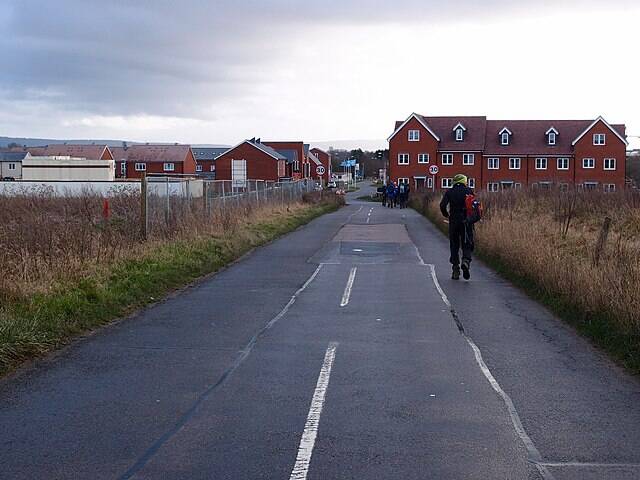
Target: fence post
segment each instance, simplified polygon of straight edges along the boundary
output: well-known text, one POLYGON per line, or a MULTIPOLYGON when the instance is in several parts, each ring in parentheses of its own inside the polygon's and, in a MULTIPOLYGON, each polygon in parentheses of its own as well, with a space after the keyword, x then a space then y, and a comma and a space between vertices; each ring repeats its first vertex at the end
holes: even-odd
POLYGON ((148 236, 148 224, 147 193, 148 187, 146 174, 143 171, 141 181, 141 188, 140 192, 141 196, 140 212, 141 224, 141 236, 143 240, 147 240, 148 236))
POLYGON ((207 187, 207 182, 203 178, 202 182, 202 186, 203 206, 203 212, 206 214, 210 213, 209 212, 208 208, 207 187))
POLYGON ((595 266, 598 266, 602 253, 604 249, 609 232, 611 223, 611 217, 605 217, 603 225, 595 248, 593 262, 595 266))
POLYGON ((170 221, 170 192, 169 181, 169 177, 165 177, 166 181, 166 192, 165 213, 165 222, 167 226, 169 225, 170 221))
POLYGON ((260 200, 259 193, 258 180, 255 180, 256 199, 256 203, 259 207, 260 200))

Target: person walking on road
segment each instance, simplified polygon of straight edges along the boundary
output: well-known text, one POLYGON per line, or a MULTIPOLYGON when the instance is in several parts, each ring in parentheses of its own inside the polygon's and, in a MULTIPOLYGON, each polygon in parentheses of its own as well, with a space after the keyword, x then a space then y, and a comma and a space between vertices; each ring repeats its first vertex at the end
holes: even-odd
POLYGON ((389 208, 393 208, 395 203, 396 193, 397 188, 395 186, 393 181, 390 181, 387 187, 387 204, 389 208))
POLYGON ((453 187, 445 192, 440 203, 440 209, 443 216, 449 220, 450 262, 452 265, 452 279, 458 280, 460 276, 460 270, 462 267, 463 277, 468 280, 470 277, 470 269, 471 257, 474 247, 474 235, 473 219, 469 219, 467 213, 467 195, 473 195, 473 191, 467 187, 467 176, 458 173, 453 179, 453 187), (462 249, 462 265, 460 262, 460 249, 462 249))

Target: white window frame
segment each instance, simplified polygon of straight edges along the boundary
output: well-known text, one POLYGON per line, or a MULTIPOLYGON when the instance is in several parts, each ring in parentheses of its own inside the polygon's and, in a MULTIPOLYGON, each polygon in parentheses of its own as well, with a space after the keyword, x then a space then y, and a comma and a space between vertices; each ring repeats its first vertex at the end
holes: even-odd
POLYGON ((413 142, 421 141, 420 140, 420 130, 413 130, 413 129, 408 131, 408 141, 413 142))
POLYGON ((603 184, 603 191, 606 193, 611 193, 616 191, 616 186, 615 184, 607 183, 608 184, 603 184))
POLYGON ((520 182, 516 182, 515 184, 514 182, 514 189, 520 189, 522 188, 522 184, 520 182))
POLYGON ((410 161, 410 154, 408 153, 399 153, 398 156, 398 165, 409 165, 410 161), (401 161, 405 159, 406 157, 406 161, 401 161))
POLYGON ((134 166, 135 171, 140 172, 146 171, 147 170, 147 166, 146 163, 135 163, 135 168, 134 166))
POLYGON ((536 157, 535 160, 535 170, 547 170, 548 165, 548 161, 546 157, 536 157))
POLYGON ((568 157, 558 157, 557 160, 557 170, 569 170, 569 161, 570 161, 568 157))
POLYGON ((500 161, 499 157, 489 157, 488 160, 488 167, 486 167, 490 170, 499 170, 500 166, 500 161))
POLYGON ((554 132, 549 132, 548 137, 548 145, 556 145, 556 133, 554 132))
POLYGON ((589 157, 582 159, 582 168, 585 169, 594 169, 595 167, 595 158, 589 157))
POLYGON ((611 171, 615 171, 616 169, 616 159, 614 158, 604 158, 604 162, 603 167, 604 165, 604 170, 611 171), (611 165, 607 166, 608 162, 611 165))
POLYGON ((426 182, 427 188, 433 188, 433 177, 431 176, 429 177, 427 177, 427 181, 426 182))
POLYGON ((456 141, 463 141, 464 132, 462 128, 457 128, 456 131, 456 141))
POLYGON ((197 164, 199 165, 196 165, 196 172, 202 172, 203 170, 203 166, 201 164, 197 164))
POLYGON ((582 185, 584 190, 588 190, 590 191, 592 190, 596 190, 598 186, 598 182, 595 182, 591 181, 589 182, 584 182, 582 185))
POLYGON ((453 165, 453 154, 449 153, 443 153, 441 157, 442 166, 443 165, 453 165), (444 159, 446 158, 447 160, 444 159))
POLYGON ((217 171, 216 170, 215 165, 211 165, 210 167, 210 171, 213 172, 217 171))
POLYGON ((126 161, 125 163, 124 161, 120 163, 120 175, 122 176, 126 176, 126 161))
POLYGON ((509 160, 509 170, 520 170, 521 168, 521 157, 510 157, 509 160), (516 162, 515 162, 517 159, 517 167, 515 166, 516 162))
POLYGON ((463 156, 463 165, 474 165, 475 163, 475 154, 471 153, 464 153, 463 156))
POLYGON ((422 153, 418 154, 418 163, 421 164, 428 164, 430 161, 430 157, 428 153, 422 153), (421 160, 422 157, 422 159, 426 158, 426 160, 421 160))
POLYGON ((445 189, 452 188, 453 186, 453 178, 449 178, 445 177, 441 179, 441 188, 445 189))
POLYGON ((500 185, 499 183, 495 182, 490 182, 488 183, 487 184, 487 191, 490 192, 495 193, 499 191, 500 185))
POLYGON ((475 178, 468 178, 468 187, 472 189, 476 188, 475 187, 475 178))
POLYGON ((593 134, 593 145, 597 145, 599 146, 606 145, 606 134, 602 133, 595 133, 597 134, 593 134))
POLYGON ((163 163, 163 171, 175 171, 175 164, 172 162, 165 162, 167 163, 163 163))
POLYGON ((407 177, 401 177, 399 178, 398 179, 398 185, 402 183, 409 184, 409 178, 407 177))
POLYGON ((508 145, 509 145, 509 133, 507 132, 503 132, 501 135, 501 145, 505 146, 508 145))
POLYGON ((8 170, 16 170, 16 163, 9 163, 8 166, 8 170))

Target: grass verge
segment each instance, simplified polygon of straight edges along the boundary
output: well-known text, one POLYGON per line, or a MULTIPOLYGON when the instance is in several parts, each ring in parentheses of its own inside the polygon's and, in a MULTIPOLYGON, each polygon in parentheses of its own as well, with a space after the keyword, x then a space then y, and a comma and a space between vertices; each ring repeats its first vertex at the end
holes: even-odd
POLYGON ((339 209, 338 203, 307 205, 291 212, 272 215, 266 220, 244 225, 225 235, 176 240, 154 246, 135 259, 123 259, 91 276, 76 282, 58 285, 48 294, 37 294, 3 307, 0 311, 0 375, 7 373, 25 361, 60 347, 75 337, 163 298, 172 291, 188 284, 198 278, 216 271, 258 246, 263 245, 305 224, 319 216, 339 209))
MULTIPOLYGON (((640 374, 640 334, 620 326, 613 314, 602 310, 597 311, 586 309, 576 301, 576 295, 567 295, 546 286, 539 279, 520 264, 499 253, 499 247, 493 248, 480 242, 476 246, 475 255, 505 279, 511 282, 533 299, 544 305, 561 319, 573 327, 596 346, 606 352, 612 359, 635 375, 640 374)), ((426 201, 413 198, 410 205, 434 224, 444 235, 448 235, 448 227, 434 207, 430 208, 426 201)))

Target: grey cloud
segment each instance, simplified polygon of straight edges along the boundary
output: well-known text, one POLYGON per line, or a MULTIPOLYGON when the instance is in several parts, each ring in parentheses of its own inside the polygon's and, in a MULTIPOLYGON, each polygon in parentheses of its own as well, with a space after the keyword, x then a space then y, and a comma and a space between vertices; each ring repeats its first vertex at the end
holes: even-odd
MULTIPOLYGON (((0 73, 0 91, 7 100, 48 102, 58 109, 108 115, 142 114, 193 117, 204 115, 223 99, 249 97, 256 87, 270 78, 269 67, 273 60, 287 55, 288 49, 308 25, 336 24, 343 25, 408 21, 438 22, 491 15, 540 3, 499 0, 424 1, 410 0, 401 3, 369 0, 316 0, 302 1, 280 0, 213 1, 125 0, 4 0, 0 10, 0 26, 4 32, 0 39, 0 54, 4 65, 0 73)), ((569 5, 586 2, 554 0, 553 5, 569 5)))

